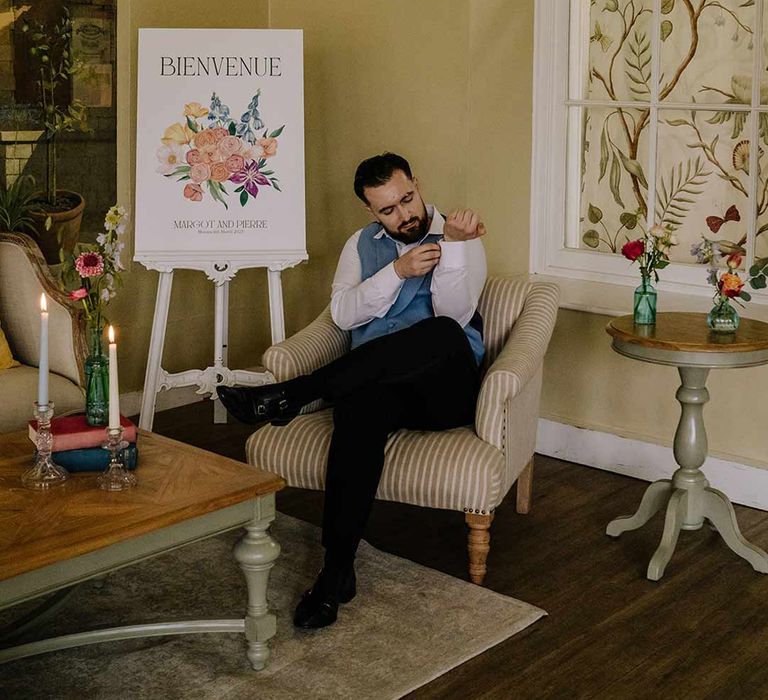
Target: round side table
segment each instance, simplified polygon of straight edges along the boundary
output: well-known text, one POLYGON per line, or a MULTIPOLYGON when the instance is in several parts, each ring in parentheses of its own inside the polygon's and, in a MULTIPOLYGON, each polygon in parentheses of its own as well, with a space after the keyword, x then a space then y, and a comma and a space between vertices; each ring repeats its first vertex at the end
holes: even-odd
POLYGON ((725 494, 712 488, 700 468, 707 456, 708 446, 702 409, 709 399, 706 381, 710 369, 726 369, 758 366, 768 363, 768 323, 743 318, 736 334, 713 334, 707 326, 705 314, 671 312, 658 314, 655 325, 634 325, 632 315, 616 318, 607 325, 606 332, 613 337, 612 346, 616 352, 636 360, 677 367, 682 382, 675 395, 681 406, 681 414, 674 439, 674 456, 679 467, 671 478, 653 482, 647 489, 635 514, 617 518, 607 525, 606 534, 616 537, 624 532, 640 528, 666 505, 665 523, 661 541, 648 566, 647 577, 652 580, 660 580, 674 551, 680 530, 698 530, 707 519, 734 552, 745 559, 759 572, 768 573, 768 554, 748 542, 740 533, 732 505, 725 494))

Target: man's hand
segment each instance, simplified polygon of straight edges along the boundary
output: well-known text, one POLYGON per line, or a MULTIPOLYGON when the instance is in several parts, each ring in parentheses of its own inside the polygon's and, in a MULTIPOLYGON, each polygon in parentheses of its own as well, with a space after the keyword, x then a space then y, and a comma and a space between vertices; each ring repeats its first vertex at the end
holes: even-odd
POLYGON ((446 219, 443 231, 444 235, 444 240, 448 242, 470 240, 485 235, 486 231, 485 225, 480 219, 477 213, 472 210, 468 209, 463 210, 459 209, 450 213, 446 219))
POLYGON ((431 271, 439 262, 441 251, 440 245, 435 243, 430 243, 421 245, 415 247, 397 259, 394 263, 394 268, 397 275, 402 279, 406 279, 412 277, 420 277, 425 275, 431 271))

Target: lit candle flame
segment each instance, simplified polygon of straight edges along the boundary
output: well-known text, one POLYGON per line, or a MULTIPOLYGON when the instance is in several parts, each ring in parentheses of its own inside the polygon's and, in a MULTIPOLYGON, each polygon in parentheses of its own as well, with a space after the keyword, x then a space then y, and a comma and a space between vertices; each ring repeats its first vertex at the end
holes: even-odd
POLYGON ((112 325, 108 325, 108 337, 109 343, 115 343, 115 336, 114 329, 112 325))
POLYGON ((42 292, 40 299, 40 307, 41 311, 46 312, 47 310, 47 304, 46 295, 42 292))

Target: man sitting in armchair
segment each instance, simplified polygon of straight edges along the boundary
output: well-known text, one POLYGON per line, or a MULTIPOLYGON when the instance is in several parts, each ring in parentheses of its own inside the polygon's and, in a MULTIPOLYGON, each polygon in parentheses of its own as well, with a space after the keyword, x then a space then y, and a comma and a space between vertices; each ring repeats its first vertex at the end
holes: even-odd
POLYGON ((306 405, 320 398, 334 403, 334 428, 328 457, 323 522, 324 565, 314 585, 303 596, 297 607, 293 623, 300 628, 320 628, 335 622, 339 605, 355 597, 354 557, 375 497, 384 462, 384 449, 389 433, 402 428, 414 430, 444 430, 472 423, 480 384, 479 366, 483 356, 482 321, 476 307, 486 279, 486 259, 480 237, 486 233, 484 224, 473 210, 455 210, 446 219, 431 205, 425 205, 407 160, 395 154, 387 153, 364 160, 355 171, 354 190, 376 221, 353 234, 343 248, 332 287, 331 310, 333 320, 341 329, 351 331, 351 352, 314 372, 282 383, 258 387, 218 387, 220 401, 235 418, 250 424, 268 420, 277 425, 286 424, 306 405))

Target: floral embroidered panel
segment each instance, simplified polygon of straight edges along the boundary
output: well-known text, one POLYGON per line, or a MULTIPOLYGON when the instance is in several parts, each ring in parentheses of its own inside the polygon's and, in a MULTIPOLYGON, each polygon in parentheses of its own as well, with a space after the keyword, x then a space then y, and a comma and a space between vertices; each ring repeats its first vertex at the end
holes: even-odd
POLYGON ((670 253, 672 262, 696 263, 691 248, 706 238, 743 253, 745 266, 768 257, 768 167, 764 158, 768 147, 768 79, 762 77, 759 90, 753 90, 753 76, 765 74, 768 28, 755 26, 764 15, 763 0, 661 0, 657 14, 653 0, 575 0, 571 2, 570 98, 568 102, 570 178, 578 178, 578 206, 569 216, 578 215, 578 235, 572 218, 567 247, 618 255, 623 244, 639 236, 636 227, 659 223, 672 229, 680 242, 670 253), (750 250, 749 231, 754 229, 754 247, 750 250), (757 141, 757 157, 752 157, 753 139, 757 141), (756 57, 755 46, 764 46, 756 57))

